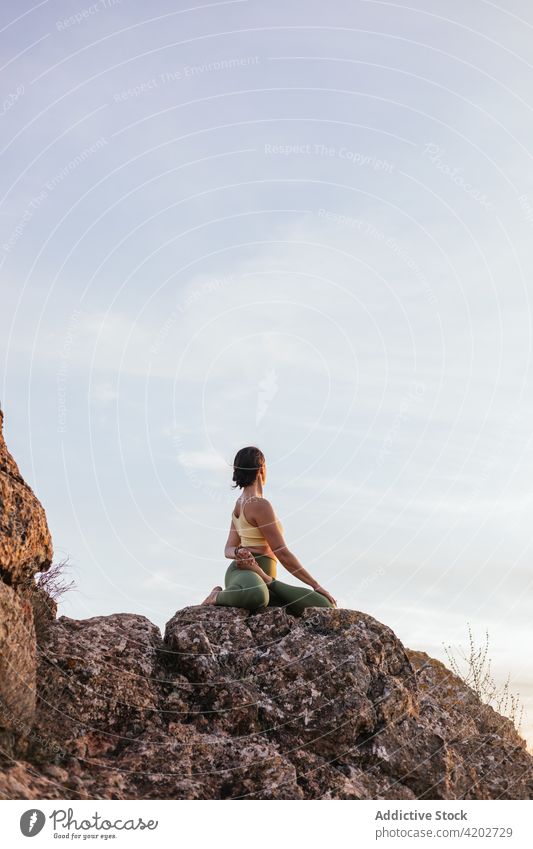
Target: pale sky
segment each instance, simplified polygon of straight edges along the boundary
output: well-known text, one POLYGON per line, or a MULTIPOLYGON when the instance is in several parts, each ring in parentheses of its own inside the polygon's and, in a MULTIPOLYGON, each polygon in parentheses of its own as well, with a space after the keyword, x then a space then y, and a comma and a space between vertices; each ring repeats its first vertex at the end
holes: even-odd
MULTIPOLYGON (((495 673, 519 692, 529 711, 524 730, 533 739, 533 674, 531 669, 532 375, 531 268, 533 257, 533 53, 533 10, 528 2, 419 3, 232 0, 218 3, 122 2, 11 2, 0 7, 2 58, 0 256, 2 285, 0 393, 9 448, 46 509, 57 560, 68 556, 78 589, 67 596, 59 612, 79 618, 125 611, 142 613, 162 627, 178 608, 200 602, 215 584, 222 584, 228 562, 223 555, 235 494, 230 487, 233 455, 242 445, 259 444, 268 459, 267 494, 283 523, 290 548, 343 606, 367 612, 393 628, 405 644, 445 660, 443 644, 466 645, 468 622, 480 643, 488 628, 495 673)), ((297 583, 280 565, 279 578, 297 583)))

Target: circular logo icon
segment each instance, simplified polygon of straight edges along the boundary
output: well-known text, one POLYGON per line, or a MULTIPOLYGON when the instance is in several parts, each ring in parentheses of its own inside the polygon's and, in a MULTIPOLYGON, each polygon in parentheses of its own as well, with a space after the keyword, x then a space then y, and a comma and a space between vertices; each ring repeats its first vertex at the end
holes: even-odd
POLYGON ((45 814, 40 809, 29 809, 23 813, 20 819, 20 828, 23 835, 29 837, 37 835, 42 829, 46 820, 45 814))

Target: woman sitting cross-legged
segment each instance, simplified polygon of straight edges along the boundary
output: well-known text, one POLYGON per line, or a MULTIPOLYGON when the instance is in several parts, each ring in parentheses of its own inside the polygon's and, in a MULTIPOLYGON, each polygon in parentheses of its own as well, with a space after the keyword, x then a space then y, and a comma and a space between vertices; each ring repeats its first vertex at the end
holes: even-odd
POLYGON ((234 486, 242 488, 242 492, 232 514, 229 534, 225 548, 225 557, 233 559, 225 572, 225 587, 216 586, 201 604, 232 606, 253 610, 268 606, 284 606, 290 613, 298 614, 308 607, 336 607, 336 601, 305 569, 298 559, 286 546, 282 528, 269 501, 263 497, 263 488, 266 482, 266 462, 263 454, 257 447, 247 447, 240 450, 235 457, 233 478, 234 486), (277 579, 277 558, 292 575, 309 585, 312 589, 285 584, 277 579))

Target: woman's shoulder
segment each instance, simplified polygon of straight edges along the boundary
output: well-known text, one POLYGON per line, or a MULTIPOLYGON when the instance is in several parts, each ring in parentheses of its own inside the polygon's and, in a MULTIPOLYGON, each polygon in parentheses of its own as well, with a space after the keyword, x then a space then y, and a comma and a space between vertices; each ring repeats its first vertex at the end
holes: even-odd
POLYGON ((246 503, 250 503, 254 505, 254 509, 260 512, 275 512, 272 503, 266 498, 262 496, 252 496, 246 503))

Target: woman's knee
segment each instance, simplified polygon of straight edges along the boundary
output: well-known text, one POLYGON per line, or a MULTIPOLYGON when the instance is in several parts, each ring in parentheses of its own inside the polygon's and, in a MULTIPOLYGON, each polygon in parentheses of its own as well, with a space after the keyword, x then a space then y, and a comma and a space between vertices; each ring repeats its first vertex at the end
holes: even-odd
POLYGON ((261 585, 254 586, 246 589, 243 594, 244 605, 247 609, 252 610, 262 608, 267 606, 269 601, 269 596, 268 589, 265 583, 261 585))
POLYGON ((319 593, 315 593, 315 598, 313 602, 312 606, 326 608, 334 608, 334 604, 325 596, 319 593))

